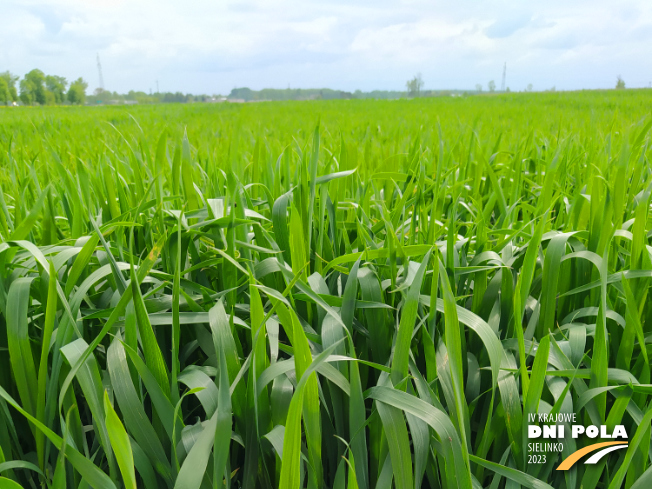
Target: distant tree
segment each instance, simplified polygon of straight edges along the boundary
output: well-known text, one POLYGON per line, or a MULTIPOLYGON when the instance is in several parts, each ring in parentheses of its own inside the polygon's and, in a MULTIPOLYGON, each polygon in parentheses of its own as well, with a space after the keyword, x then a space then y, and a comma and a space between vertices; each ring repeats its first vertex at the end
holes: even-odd
POLYGON ((45 75, 41 70, 35 69, 25 75, 25 77, 20 82, 21 100, 26 104, 30 104, 37 103, 42 105, 46 103, 45 75))
POLYGON ((424 84, 422 77, 423 76, 419 73, 410 80, 406 82, 406 86, 407 90, 409 96, 415 97, 419 96, 424 84))
POLYGON ((505 91, 508 93, 511 92, 510 88, 508 87, 507 86, 505 91))
POLYGON ((488 84, 488 88, 490 92, 494 92, 496 88, 496 85, 494 80, 490 80, 488 84))
POLYGON ((10 97, 9 88, 4 78, 0 78, 0 103, 2 103, 6 105, 9 103, 10 97))
POLYGON ((477 92, 482 92, 483 89, 481 84, 476 84, 476 86, 475 87, 477 92))
POLYGON ((526 91, 531 92, 533 91, 533 86, 530 82, 527 86, 527 87, 526 91))
POLYGON ((45 105, 54 105, 57 103, 55 97, 54 93, 46 89, 45 94, 45 105))
POLYGON ((45 82, 48 93, 49 92, 53 95, 54 103, 59 104, 64 103, 66 95, 67 80, 63 77, 49 75, 45 77, 45 82))
POLYGON ((619 75, 618 74, 617 81, 615 88, 618 90, 624 90, 626 87, 625 83, 621 76, 619 75))
POLYGON ((180 92, 172 93, 173 92, 158 93, 158 91, 156 95, 159 102, 170 103, 184 103, 188 101, 188 95, 185 95, 180 92))
POLYGON ((72 104, 84 104, 86 97, 86 90, 88 85, 81 77, 71 83, 67 93, 67 97, 68 101, 72 104))
MULTIPOLYGON (((240 88, 233 88, 228 97, 230 99, 242 99, 246 101, 254 100, 256 97, 256 93, 252 90, 246 87, 240 88)), ((291 89, 288 88, 289 93, 291 89)))
POLYGON ((8 88, 9 96, 8 101, 18 101, 18 94, 16 88, 16 82, 18 81, 19 77, 7 71, 0 73, 0 78, 4 80, 8 88))
POLYGON ((31 105, 35 102, 35 98, 34 91, 35 93, 35 88, 32 83, 28 79, 24 79, 20 81, 20 98, 23 104, 27 105, 31 105))

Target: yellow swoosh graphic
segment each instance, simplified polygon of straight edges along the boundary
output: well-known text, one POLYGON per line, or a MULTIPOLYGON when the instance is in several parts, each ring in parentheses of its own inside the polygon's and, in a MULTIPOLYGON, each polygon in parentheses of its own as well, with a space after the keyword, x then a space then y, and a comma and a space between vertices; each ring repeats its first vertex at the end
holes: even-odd
POLYGON ((570 455, 560 464, 556 470, 567 470, 571 468, 577 461, 585 455, 598 449, 609 446, 618 445, 626 445, 628 442, 604 442, 591 445, 578 450, 570 455))

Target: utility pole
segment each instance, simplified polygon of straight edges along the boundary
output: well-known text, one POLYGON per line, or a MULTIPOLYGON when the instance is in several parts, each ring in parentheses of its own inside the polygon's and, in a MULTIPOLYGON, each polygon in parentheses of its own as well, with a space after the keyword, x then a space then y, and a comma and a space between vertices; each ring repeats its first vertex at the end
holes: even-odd
POLYGON ((503 71, 501 87, 501 91, 504 92, 505 92, 506 88, 506 62, 505 62, 503 71))
POLYGON ((99 54, 98 52, 97 54, 97 65, 99 77, 99 87, 102 92, 104 91, 104 84, 102 70, 99 54))
POLYGON ((157 79, 156 81, 157 93, 160 93, 159 88, 159 83, 157 79))

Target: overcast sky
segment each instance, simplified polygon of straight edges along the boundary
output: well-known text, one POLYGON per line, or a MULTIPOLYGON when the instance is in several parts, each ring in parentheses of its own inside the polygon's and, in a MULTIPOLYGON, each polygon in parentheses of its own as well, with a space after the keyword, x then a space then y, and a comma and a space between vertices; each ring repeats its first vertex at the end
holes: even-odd
POLYGON ((629 87, 644 87, 652 82, 652 2, 648 0, 474 0, 433 1, 277 0, 212 1, 196 0, 1 0, 0 71, 7 69, 21 76, 33 68, 72 79, 83 76, 93 90, 99 83, 95 54, 101 57, 105 88, 125 92, 131 89, 155 92, 157 79, 161 91, 228 94, 233 87, 312 88, 404 90, 406 80, 420 71, 427 89, 471 89, 480 82, 484 87, 492 79, 500 88, 503 66, 507 62, 507 87, 521 91, 531 82, 535 90, 556 89, 611 88, 620 74, 629 87))

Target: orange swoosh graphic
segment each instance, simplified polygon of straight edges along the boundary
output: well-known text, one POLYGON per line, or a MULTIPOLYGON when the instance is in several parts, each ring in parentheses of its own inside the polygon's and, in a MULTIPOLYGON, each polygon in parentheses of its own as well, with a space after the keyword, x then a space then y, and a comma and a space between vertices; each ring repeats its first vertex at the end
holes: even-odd
POLYGON ((604 442, 591 445, 578 450, 570 455, 560 464, 556 470, 567 470, 571 468, 577 461, 585 455, 598 449, 609 446, 616 445, 626 445, 628 442, 604 442))

